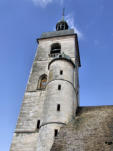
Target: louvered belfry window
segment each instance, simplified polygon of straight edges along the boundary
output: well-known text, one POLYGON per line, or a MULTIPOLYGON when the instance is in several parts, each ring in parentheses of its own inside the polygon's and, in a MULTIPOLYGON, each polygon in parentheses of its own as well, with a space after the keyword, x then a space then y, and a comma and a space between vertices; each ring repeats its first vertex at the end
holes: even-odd
POLYGON ((55 57, 59 54, 61 53, 61 45, 58 43, 54 43, 53 45, 52 43, 50 54, 49 56, 51 57, 55 57))

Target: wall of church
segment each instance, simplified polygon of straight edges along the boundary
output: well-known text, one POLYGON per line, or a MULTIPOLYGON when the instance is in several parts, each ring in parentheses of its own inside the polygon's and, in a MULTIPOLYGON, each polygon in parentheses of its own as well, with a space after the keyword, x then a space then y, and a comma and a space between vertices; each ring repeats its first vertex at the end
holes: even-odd
POLYGON ((36 130, 37 125, 37 121, 42 118, 41 117, 43 110, 43 106, 45 98, 45 91, 39 91, 41 92, 37 91, 39 92, 31 92, 33 93, 26 92, 24 98, 21 109, 17 124, 16 129, 16 131, 24 131, 22 132, 26 131, 24 132, 29 131, 27 132, 31 131, 31 132, 36 130))
POLYGON ((60 129, 63 125, 64 124, 60 124, 54 123, 52 124, 48 124, 41 127, 39 133, 37 140, 38 140, 37 143, 37 150, 35 151, 50 151, 52 146, 54 142, 55 136, 55 129, 59 131, 60 129))
POLYGON ((27 86, 26 92, 27 91, 32 91, 30 92, 34 91, 38 91, 37 88, 39 79, 41 75, 46 74, 48 75, 48 61, 35 61, 33 64, 33 65, 29 79, 27 86))
MULTIPOLYGON (((45 139, 46 132, 49 134, 51 131, 50 142, 49 144, 48 140, 44 140, 48 143, 48 148, 51 146, 54 140, 53 138, 54 134, 54 129, 58 129, 63 125, 59 124, 53 124, 53 126, 49 125, 49 126, 46 125, 42 127, 41 126, 40 133, 37 129, 37 122, 39 119, 42 125, 42 120, 43 118, 45 122, 52 121, 58 121, 57 118, 62 118, 60 119, 64 122, 68 122, 71 118, 72 114, 71 108, 73 107, 73 103, 72 103, 75 98, 75 94, 73 86, 69 83, 64 81, 60 81, 60 85, 62 83, 65 94, 66 94, 70 93, 71 97, 68 94, 66 98, 66 96, 60 92, 60 96, 57 92, 57 90, 53 92, 53 90, 57 89, 58 81, 49 83, 48 86, 47 90, 50 89, 52 90, 47 95, 46 90, 41 90, 37 89, 39 79, 41 75, 46 74, 48 78, 49 74, 48 65, 51 60, 54 58, 49 57, 51 46, 53 43, 57 43, 57 42, 61 44, 61 51, 70 56, 73 60, 75 63, 75 40, 74 36, 66 36, 64 37, 59 37, 40 40, 39 41, 38 49, 36 53, 36 54, 30 74, 24 97, 22 104, 21 109, 18 120, 11 147, 10 151, 36 151, 38 141, 40 137, 38 136, 40 135, 42 139, 45 139), (51 114, 45 109, 49 108, 50 112, 52 110, 53 111, 52 115, 56 110, 56 104, 49 107, 49 103, 52 104, 49 102, 50 94, 53 101, 57 103, 56 100, 63 100, 68 99, 65 103, 62 101, 61 105, 61 109, 64 107, 63 112, 61 111, 61 116, 60 116, 56 113, 53 117, 49 115, 51 114), (66 108, 69 106, 68 112, 69 114, 70 115, 66 114, 66 108), (44 104, 45 100, 47 101, 44 107, 44 104), (43 129, 45 129, 43 133, 42 134, 43 129), (71 103, 68 101, 70 99, 71 103), (45 113, 45 117, 43 116, 45 113), (60 98, 58 97, 61 96, 60 98)), ((61 68, 63 68, 64 72, 64 78, 72 82, 74 81, 74 70, 72 73, 72 69, 67 67, 63 64, 61 64, 61 68)), ((60 68, 56 68, 56 76, 54 70, 53 74, 53 78, 57 78, 58 71, 60 68)))
POLYGON ((56 139, 52 148, 51 151, 113 151, 113 106, 97 106, 95 107, 79 107, 78 112, 76 116, 73 120, 73 121, 69 123, 65 126, 61 128, 58 136, 56 139))
POLYGON ((37 147, 37 140, 39 133, 14 133, 13 137, 13 141, 11 145, 10 151, 36 151, 37 147))
POLYGON ((39 132, 39 136, 37 144, 38 144, 37 147, 38 145, 37 151, 50 151, 55 137, 55 131, 59 131, 61 127, 71 121, 72 119, 75 115, 75 108, 77 108, 76 91, 75 93, 74 82, 74 67, 69 61, 63 60, 56 60, 50 64, 49 68, 49 72, 48 83, 46 89, 46 99, 44 103, 43 109, 42 124, 39 132), (62 68, 62 74, 60 74, 61 72, 60 72, 62 68), (58 107, 59 105, 59 109, 58 107))
POLYGON ((76 95, 74 87, 74 69, 73 65, 69 62, 64 60, 57 60, 53 62, 52 62, 49 69, 49 78, 46 90, 46 99, 44 104, 43 119, 43 125, 44 123, 55 122, 59 122, 66 123, 70 121, 74 115, 75 108, 78 106, 75 106, 77 100, 76 99, 76 95), (60 110, 58 112, 57 109, 58 104, 60 106, 60 110), (62 74, 61 76, 60 72, 62 68, 62 74))
POLYGON ((53 62, 52 62, 50 66, 49 73, 49 77, 48 81, 56 80, 60 79, 65 80, 69 82, 73 85, 74 83, 74 70, 75 70, 72 64, 69 62, 65 60, 57 60, 53 62), (60 73, 62 70, 62 74, 60 73))
POLYGON ((38 52, 36 56, 35 60, 43 60, 48 59, 49 62, 51 59, 48 55, 49 53, 50 55, 51 45, 54 43, 60 43, 61 45, 61 53, 64 52, 64 53, 72 58, 76 57, 75 56, 75 49, 76 51, 75 44, 75 38, 72 34, 72 36, 58 37, 54 37, 52 38, 39 40, 39 45, 38 52))
POLYGON ((54 122, 59 122, 66 123, 70 120, 71 120, 74 115, 74 102, 76 102, 75 99, 75 91, 72 85, 68 82, 61 80, 57 80, 50 82, 47 87, 46 99, 44 105, 43 119, 43 123, 54 122), (58 103, 60 106, 60 111, 57 111, 57 107, 58 103), (58 85, 60 84, 61 86, 61 90, 58 90, 58 85))

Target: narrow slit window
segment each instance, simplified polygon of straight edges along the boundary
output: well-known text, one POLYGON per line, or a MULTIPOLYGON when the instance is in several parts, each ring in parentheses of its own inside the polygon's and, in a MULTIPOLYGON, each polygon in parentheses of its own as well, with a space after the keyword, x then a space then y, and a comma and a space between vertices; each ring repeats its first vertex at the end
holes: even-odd
POLYGON ((40 127, 40 120, 38 120, 37 123, 37 129, 41 128, 40 127))
POLYGON ((54 134, 55 138, 58 134, 58 129, 55 129, 54 134))
POLYGON ((58 90, 61 90, 61 85, 58 85, 58 90))
POLYGON ((63 75, 63 70, 60 70, 60 75, 63 75))
POLYGON ((57 104, 57 111, 60 111, 60 104, 57 104))

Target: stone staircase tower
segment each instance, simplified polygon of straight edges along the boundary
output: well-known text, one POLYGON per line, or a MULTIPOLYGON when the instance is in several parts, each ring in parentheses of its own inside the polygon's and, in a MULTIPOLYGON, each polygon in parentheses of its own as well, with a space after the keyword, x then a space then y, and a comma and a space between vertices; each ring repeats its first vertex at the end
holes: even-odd
POLYGON ((69 29, 67 22, 63 19, 57 23, 56 27, 56 31, 53 32, 43 33, 40 38, 37 39, 38 47, 32 68, 22 104, 21 109, 13 139, 11 146, 10 151, 50 151, 54 141, 54 139, 58 134, 61 127, 71 121, 76 114, 76 110, 79 103, 79 84, 78 69, 81 65, 80 64, 80 60, 78 42, 77 35, 73 29, 69 29))

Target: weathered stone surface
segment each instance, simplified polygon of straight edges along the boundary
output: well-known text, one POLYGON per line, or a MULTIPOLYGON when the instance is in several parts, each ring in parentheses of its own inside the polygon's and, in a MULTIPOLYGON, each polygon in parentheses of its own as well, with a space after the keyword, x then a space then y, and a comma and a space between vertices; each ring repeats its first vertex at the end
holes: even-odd
POLYGON ((26 92, 24 98, 21 109, 17 124, 16 129, 16 131, 32 131, 36 130, 37 122, 38 119, 40 119, 43 111, 43 106, 45 98, 45 91, 39 91, 35 92, 26 92))
POLYGON ((52 148, 51 151, 113 151, 113 106, 100 106, 96 107, 80 107, 78 108, 78 112, 75 118, 69 123, 65 126, 60 129, 59 135, 56 139, 52 148))
MULTIPOLYGON (((29 78, 22 105, 15 132, 14 134, 10 151, 50 151, 52 145, 54 140, 55 130, 59 131, 60 127, 65 124, 69 122, 75 114, 78 103, 77 91, 79 91, 78 76, 78 68, 76 63, 75 63, 77 50, 76 49, 76 38, 73 33, 73 29, 69 31, 61 32, 58 38, 53 36, 45 39, 41 38, 38 40, 39 44, 32 67, 29 78), (51 63, 49 70, 48 65, 53 58, 49 55, 51 51, 51 46, 55 43, 60 43, 61 47, 61 54, 63 52, 67 55, 72 59, 74 64, 76 64, 76 69, 70 62, 63 60, 56 61, 51 63), (40 83, 40 77, 43 75, 47 75, 47 80, 46 89, 42 89, 39 87, 40 83), (58 112, 57 107, 58 104, 60 104, 61 108, 60 112, 58 112), (38 126, 37 128, 37 123, 40 119, 40 130, 38 126), (58 85, 61 85, 62 88, 59 92, 58 85), (61 77, 60 72, 63 69, 63 74, 61 77)), ((57 33, 52 33, 53 35, 57 33)))
POLYGON ((37 139, 39 134, 37 133, 14 133, 13 140, 13 142, 10 149, 12 151, 36 151, 37 147, 37 139))

